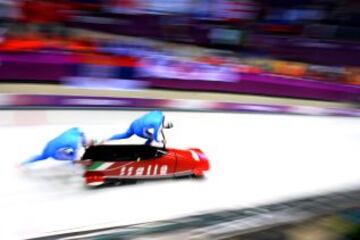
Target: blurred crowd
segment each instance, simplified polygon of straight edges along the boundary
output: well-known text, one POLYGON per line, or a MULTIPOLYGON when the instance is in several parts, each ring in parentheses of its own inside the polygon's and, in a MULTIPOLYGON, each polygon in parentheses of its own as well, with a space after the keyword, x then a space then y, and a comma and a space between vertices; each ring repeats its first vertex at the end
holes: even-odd
POLYGON ((251 27, 252 30, 275 33, 298 34, 305 36, 340 39, 359 40, 359 30, 360 18, 359 14, 360 4, 357 0, 279 0, 275 1, 265 0, 174 0, 170 1, 162 0, 37 0, 0 0, 0 16, 3 21, 17 21, 23 23, 43 24, 64 23, 71 21, 94 21, 99 23, 116 22, 116 15, 154 15, 169 16, 160 20, 165 25, 172 25, 177 27, 208 23, 219 24, 227 29, 251 27))
POLYGON ((76 0, 0 0, 0 53, 39 51, 61 51, 75 54, 80 57, 85 66, 81 75, 110 78, 145 78, 192 79, 214 81, 235 81, 239 79, 239 74, 257 74, 262 73, 293 78, 303 78, 360 85, 360 55, 357 41, 360 37, 359 1, 353 0, 226 0, 76 0), (91 36, 77 29, 85 29, 95 32, 101 32, 138 37, 137 41, 101 37, 95 34, 91 36), (149 43, 148 39, 190 44, 201 48, 178 45, 169 46, 164 43, 149 43))

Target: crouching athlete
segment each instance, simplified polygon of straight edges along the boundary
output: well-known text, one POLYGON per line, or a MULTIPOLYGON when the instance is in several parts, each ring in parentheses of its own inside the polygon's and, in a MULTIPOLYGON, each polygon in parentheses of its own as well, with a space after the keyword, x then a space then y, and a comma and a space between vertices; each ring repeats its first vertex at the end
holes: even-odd
POLYGON ((127 131, 119 134, 116 134, 107 140, 117 140, 126 139, 134 135, 146 139, 145 145, 150 145, 154 141, 158 142, 162 142, 165 147, 166 143, 165 133, 164 135, 163 129, 169 129, 173 127, 172 122, 165 120, 165 116, 164 116, 163 112, 159 111, 160 110, 156 110, 148 113, 133 121, 127 131), (160 132, 162 136, 162 140, 159 139, 160 132))
POLYGON ((71 161, 75 163, 79 158, 78 154, 81 149, 94 144, 95 140, 87 140, 84 133, 80 129, 75 127, 68 130, 64 132, 55 138, 49 141, 43 149, 41 154, 34 157, 22 163, 22 165, 25 165, 40 161, 47 160, 45 159, 52 158, 58 160, 71 161))

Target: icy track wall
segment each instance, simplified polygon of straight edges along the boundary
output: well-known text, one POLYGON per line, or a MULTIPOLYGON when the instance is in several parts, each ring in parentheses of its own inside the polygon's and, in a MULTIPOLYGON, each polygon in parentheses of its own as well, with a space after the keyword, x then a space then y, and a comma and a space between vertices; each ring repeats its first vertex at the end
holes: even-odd
MULTIPOLYGON (((69 127, 78 126, 91 136, 106 137, 126 129, 129 123, 145 111, 63 110, 32 110, 12 111, 0 111, 1 127, 0 126, 2 153, 2 165, 0 172, 2 187, 0 198, 1 226, 7 226, 0 231, 0 239, 20 239, 114 226, 122 226, 164 220, 225 209, 254 207, 259 205, 357 187, 360 181, 358 171, 360 167, 358 145, 360 138, 360 122, 358 118, 345 117, 301 116, 290 115, 187 112, 165 112, 174 123, 175 127, 167 132, 169 146, 179 148, 197 147, 203 150, 210 160, 211 168, 203 181, 161 181, 154 183, 142 183, 137 185, 90 190, 85 188, 81 176, 82 170, 66 163, 51 161, 42 162, 25 169, 16 168, 18 163, 37 153, 46 141, 69 127)), ((133 137, 127 142, 143 144, 143 140, 133 137)))

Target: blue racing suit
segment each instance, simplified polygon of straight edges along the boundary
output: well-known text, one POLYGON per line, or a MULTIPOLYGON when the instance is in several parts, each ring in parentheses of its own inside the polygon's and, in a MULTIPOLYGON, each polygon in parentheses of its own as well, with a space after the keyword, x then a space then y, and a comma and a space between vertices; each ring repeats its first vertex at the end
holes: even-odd
POLYGON ((133 121, 127 131, 123 133, 117 134, 111 137, 109 140, 115 140, 126 139, 134 135, 138 136, 142 138, 147 139, 146 144, 150 144, 154 139, 156 142, 160 142, 159 137, 159 133, 161 130, 163 125, 164 119, 164 115, 161 111, 157 110, 148 113, 137 119, 133 121), (152 129, 154 133, 152 133, 148 130, 152 129))
POLYGON ((77 156, 77 152, 80 147, 86 145, 86 141, 84 133, 78 128, 71 128, 47 143, 41 154, 32 158, 22 164, 27 164, 39 161, 44 160, 51 157, 54 159, 59 160, 75 161, 77 156))

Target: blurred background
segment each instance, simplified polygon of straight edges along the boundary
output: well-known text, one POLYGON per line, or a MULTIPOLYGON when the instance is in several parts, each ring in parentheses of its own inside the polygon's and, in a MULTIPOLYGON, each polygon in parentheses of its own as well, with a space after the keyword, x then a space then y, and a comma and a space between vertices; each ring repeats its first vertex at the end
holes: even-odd
MULTIPOLYGON (((36 0, 0 0, 0 105, 1 109, 46 108, 111 108, 142 109, 155 108, 177 110, 255 112, 360 117, 360 1, 354 0, 36 0)), ((298 222, 283 220, 274 228, 256 228, 250 232, 240 230, 231 235, 215 236, 220 239, 360 239, 359 198, 352 194, 345 198, 353 204, 332 209, 298 222)), ((306 210, 312 213, 320 206, 307 205, 306 210)), ((0 124, 9 124, 11 120, 2 118, 0 124)), ((24 119, 16 118, 15 123, 25 123, 24 119)), ((285 204, 286 209, 292 208, 285 204)))
POLYGON ((146 89, 174 89, 237 93, 344 102, 359 102, 358 89, 360 82, 360 52, 358 41, 360 37, 359 22, 359 3, 355 0, 292 0, 288 1, 244 0, 175 0, 170 2, 158 0, 0 0, 0 81, 7 83, 11 82, 58 84, 101 88, 146 89))

